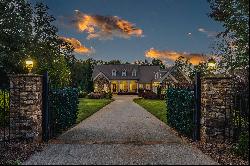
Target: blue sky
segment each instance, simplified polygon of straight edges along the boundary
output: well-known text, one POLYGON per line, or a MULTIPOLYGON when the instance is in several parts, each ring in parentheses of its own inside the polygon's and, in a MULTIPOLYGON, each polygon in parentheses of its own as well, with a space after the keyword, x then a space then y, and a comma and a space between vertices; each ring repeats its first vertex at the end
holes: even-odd
MULTIPOLYGON (((202 54, 207 54, 211 53, 211 46, 215 39, 214 34, 223 30, 222 26, 208 17, 209 10, 209 5, 206 0, 70 0, 42 0, 50 9, 50 13, 57 19, 56 26, 58 27, 60 35, 65 37, 78 39, 83 45, 89 48, 93 47, 95 51, 94 54, 90 55, 92 58, 106 60, 118 59, 125 61, 132 62, 136 60, 145 60, 145 52, 151 48, 158 50, 163 50, 202 54), (62 24, 63 20, 62 18, 69 18, 74 16, 76 10, 89 15, 116 16, 129 22, 135 24, 135 26, 143 31, 143 37, 132 36, 129 38, 123 38, 115 37, 111 40, 100 40, 96 38, 90 39, 85 38, 89 35, 85 32, 80 32, 73 26, 65 26, 67 23, 62 24)), ((86 55, 79 55, 77 57, 86 58, 86 55)), ((32 0, 34 3, 36 0, 32 0)))

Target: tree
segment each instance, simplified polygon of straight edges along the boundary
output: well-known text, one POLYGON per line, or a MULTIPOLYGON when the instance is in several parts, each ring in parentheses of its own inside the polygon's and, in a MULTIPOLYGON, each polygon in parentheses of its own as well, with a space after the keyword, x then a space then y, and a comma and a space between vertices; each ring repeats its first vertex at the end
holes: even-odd
POLYGON ((89 93, 89 92, 93 91, 93 87, 92 76, 94 65, 99 62, 97 62, 91 58, 84 61, 82 60, 76 60, 72 66, 71 67, 71 74, 72 84, 82 90, 89 93))
POLYGON ((114 64, 112 65, 118 64, 122 64, 120 60, 112 60, 108 62, 105 63, 108 64, 114 64))
POLYGON ((222 58, 221 67, 225 68, 230 74, 234 75, 236 70, 244 70, 249 68, 249 0, 208 0, 211 8, 211 11, 209 15, 213 19, 222 23, 225 29, 225 31, 219 34, 218 37, 219 40, 217 46, 215 46, 216 52, 219 56, 220 54, 222 58))
POLYGON ((189 61, 190 60, 185 58, 181 56, 176 60, 174 65, 176 66, 182 71, 189 77, 192 79, 194 79, 195 75, 196 72, 200 72, 202 76, 204 76, 208 74, 210 74, 207 68, 207 64, 203 62, 201 62, 197 65, 194 65, 189 61))
POLYGON ((152 65, 159 66, 160 66, 161 69, 165 69, 165 65, 163 63, 160 59, 155 59, 155 57, 152 61, 152 65))
POLYGON ((27 48, 31 42, 32 28, 31 21, 32 23, 32 9, 30 5, 24 0, 12 0, 8 1, 0 1, 0 65, 3 70, 4 68, 5 73, 24 73, 23 63, 26 56, 28 52, 27 48))
POLYGON ((48 7, 42 3, 37 3, 34 8, 33 29, 33 41, 31 47, 30 54, 36 58, 38 64, 37 73, 43 74, 47 70, 49 74, 53 84, 57 86, 65 86, 69 85, 70 81, 70 70, 66 62, 68 56, 70 56, 73 51, 72 47, 67 43, 61 39, 59 37, 57 34, 58 30, 53 24, 55 18, 48 14, 48 7))
POLYGON ((34 8, 25 0, 12 0, 8 1, 0 1, 0 66, 1 70, 4 69, 4 71, 0 73, 1 77, 11 73, 23 73, 27 72, 24 66, 25 59, 29 56, 35 61, 34 73, 43 74, 43 72, 48 71, 52 83, 58 86, 64 86, 69 84, 70 73, 68 65, 66 62, 67 57, 71 56, 73 50, 71 45, 59 39, 57 32, 57 28, 53 25, 54 17, 48 14, 48 7, 41 3, 37 3, 34 8))

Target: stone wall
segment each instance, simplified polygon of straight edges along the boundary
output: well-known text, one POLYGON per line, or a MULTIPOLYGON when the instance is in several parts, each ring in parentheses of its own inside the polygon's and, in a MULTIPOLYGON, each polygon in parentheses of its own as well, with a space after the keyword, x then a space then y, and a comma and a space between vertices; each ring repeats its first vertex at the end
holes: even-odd
POLYGON ((110 86, 111 88, 111 85, 108 79, 102 75, 99 75, 94 81, 94 91, 97 92, 101 92, 105 90, 105 84, 107 87, 109 92, 111 91, 110 86))
POLYGON ((201 88, 201 140, 207 142, 215 141, 218 142, 223 142, 225 137, 229 132, 229 127, 228 122, 230 114, 230 108, 233 104, 232 99, 232 80, 233 79, 220 77, 221 78, 214 78, 216 77, 211 78, 207 77, 209 78, 204 78, 202 79, 201 88))
POLYGON ((23 139, 31 139, 35 141, 42 141, 42 76, 38 75, 28 74, 24 74, 22 75, 11 75, 10 78, 10 127, 11 137, 20 137, 23 139))

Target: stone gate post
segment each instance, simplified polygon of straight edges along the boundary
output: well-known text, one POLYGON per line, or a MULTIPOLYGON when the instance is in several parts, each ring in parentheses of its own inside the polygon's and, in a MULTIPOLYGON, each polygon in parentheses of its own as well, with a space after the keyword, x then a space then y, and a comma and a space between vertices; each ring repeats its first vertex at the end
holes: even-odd
POLYGON ((232 106, 233 102, 232 95, 233 86, 232 88, 232 80, 231 78, 219 77, 208 77, 206 78, 202 78, 201 89, 201 134, 200 132, 201 137, 201 141, 210 142, 214 141, 219 142, 223 142, 224 140, 225 135, 229 133, 230 131, 229 125, 227 124, 229 119, 230 114, 230 110, 232 106))
POLYGON ((42 75, 26 74, 20 74, 18 75, 10 75, 9 80, 10 78, 10 122, 11 134, 13 137, 18 136, 27 139, 31 139, 38 142, 42 141, 42 75))

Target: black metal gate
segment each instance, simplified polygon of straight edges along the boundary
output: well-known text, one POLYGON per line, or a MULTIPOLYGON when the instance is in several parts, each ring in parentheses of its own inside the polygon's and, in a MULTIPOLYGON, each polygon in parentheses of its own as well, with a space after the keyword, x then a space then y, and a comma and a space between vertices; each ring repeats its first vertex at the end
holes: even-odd
POLYGON ((43 141, 48 142, 51 137, 52 139, 52 129, 51 120, 52 116, 50 111, 49 113, 49 79, 48 72, 46 72, 43 76, 43 110, 42 115, 43 121, 42 125, 43 127, 43 141))
POLYGON ((10 88, 9 85, 5 85, 0 87, 0 143, 4 143, 15 140, 21 137, 20 131, 21 129, 17 122, 21 120, 20 115, 20 101, 21 103, 20 97, 19 89, 15 88, 10 88), (13 93, 18 94, 19 94, 19 95, 15 95, 14 99, 12 96, 13 93), (15 119, 15 123, 12 122, 13 119, 15 119))
POLYGON ((196 72, 194 86, 194 102, 195 100, 194 107, 195 107, 194 110, 193 118, 194 126, 193 136, 193 140, 196 141, 200 140, 200 127, 201 123, 200 125, 201 113, 201 74, 200 72, 196 72))

